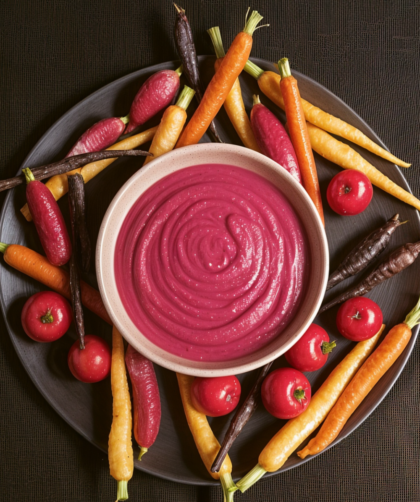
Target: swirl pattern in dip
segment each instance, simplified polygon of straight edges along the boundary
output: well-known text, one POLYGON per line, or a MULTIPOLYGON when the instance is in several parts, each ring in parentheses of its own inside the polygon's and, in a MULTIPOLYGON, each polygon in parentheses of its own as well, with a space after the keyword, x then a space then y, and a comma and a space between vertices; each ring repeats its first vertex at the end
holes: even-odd
POLYGON ((279 334, 292 319, 304 292, 303 284, 307 266, 307 246, 302 225, 286 198, 268 181, 259 175, 238 167, 216 164, 207 164, 190 167, 176 172, 158 181, 139 198, 128 213, 118 236, 115 258, 115 274, 118 290, 123 304, 133 322, 144 335, 161 348, 187 359, 207 361, 223 361, 237 358, 253 352, 264 346, 279 334))

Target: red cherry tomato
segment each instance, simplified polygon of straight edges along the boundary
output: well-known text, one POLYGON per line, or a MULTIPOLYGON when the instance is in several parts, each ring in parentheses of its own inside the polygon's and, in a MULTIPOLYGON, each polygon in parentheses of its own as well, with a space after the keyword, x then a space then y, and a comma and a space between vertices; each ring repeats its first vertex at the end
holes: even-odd
POLYGON ((63 336, 69 328, 73 317, 71 307, 67 300, 59 294, 51 291, 47 291, 37 293, 30 297, 26 302, 22 310, 21 319, 22 325, 25 332, 32 339, 39 342, 51 342, 56 340, 63 336))
POLYGON ((227 377, 206 378, 196 377, 191 387, 191 397, 194 408, 198 411, 208 416, 215 417, 222 416, 230 413, 237 405, 239 401, 241 393, 241 386, 239 380, 234 376, 225 376, 227 377))
POLYGON ((290 419, 299 415, 306 409, 310 402, 311 398, 311 387, 309 382, 305 376, 299 371, 292 368, 280 368, 270 373, 265 379, 262 385, 261 392, 262 400, 266 410, 274 416, 281 419, 290 419))
POLYGON ((111 365, 111 351, 106 341, 99 337, 94 335, 85 335, 85 349, 80 349, 79 339, 74 343, 71 348, 68 355, 68 365, 70 370, 76 379, 86 383, 93 383, 101 381, 109 374, 111 365))
POLYGON ((354 341, 360 341, 368 339, 377 334, 380 329, 383 322, 383 315, 379 306, 373 301, 365 297, 357 297, 348 300, 342 304, 337 314, 336 322, 338 330, 344 337, 354 341))
POLYGON ((341 215, 357 215, 366 209, 372 199, 373 193, 372 184, 365 174, 352 170, 345 170, 333 177, 327 189, 327 199, 330 206, 335 212, 341 215))
POLYGON ((336 345, 335 341, 329 342, 330 339, 328 333, 321 327, 312 323, 305 333, 294 346, 285 353, 285 357, 288 363, 294 368, 300 371, 307 372, 315 371, 321 368, 327 361, 328 355, 336 345))

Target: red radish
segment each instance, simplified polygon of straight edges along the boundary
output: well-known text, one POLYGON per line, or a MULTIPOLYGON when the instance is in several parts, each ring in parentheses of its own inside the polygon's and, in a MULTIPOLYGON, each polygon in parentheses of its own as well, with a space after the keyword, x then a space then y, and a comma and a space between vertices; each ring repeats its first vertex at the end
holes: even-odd
POLYGON ((180 85, 180 76, 182 73, 182 66, 175 71, 171 70, 162 70, 152 75, 145 81, 136 95, 131 106, 129 117, 129 123, 125 132, 129 133, 139 126, 145 123, 160 111, 169 106, 176 95, 180 85))
POLYGON ((301 184, 302 182, 298 161, 291 141, 283 125, 271 111, 261 103, 259 97, 254 95, 254 103, 250 116, 252 129, 258 145, 262 153, 282 166, 301 184))
POLYGON ((80 349, 80 341, 78 340, 73 344, 68 354, 68 365, 71 372, 76 379, 86 383, 96 383, 106 378, 110 371, 111 363, 111 351, 109 345, 100 337, 93 335, 86 335, 84 338, 85 349, 80 349))
POLYGON ((140 447, 139 461, 148 450, 154 443, 159 431, 161 416, 161 407, 159 390, 155 373, 153 363, 135 350, 132 346, 128 345, 125 358, 126 364, 132 385, 133 399, 133 408, 134 422, 133 427, 135 439, 140 447))
POLYGON ((241 393, 241 386, 239 380, 234 376, 227 376, 223 377, 205 378, 196 377, 191 387, 191 398, 194 408, 198 411, 208 416, 215 417, 223 416, 230 413, 237 405, 239 401, 241 393))
POLYGON ((366 340, 373 337, 381 328, 383 321, 383 315, 379 306, 371 299, 364 297, 356 297, 350 299, 343 303, 338 311, 336 321, 337 327, 339 331, 344 337, 353 341, 359 341, 366 340))
POLYGON ((72 313, 71 306, 65 298, 57 293, 50 291, 44 291, 32 295, 26 302, 22 310, 21 319, 22 325, 25 332, 32 339, 39 342, 51 342, 56 340, 63 336, 69 328, 72 320, 72 313))
POLYGON ((99 121, 82 134, 76 143, 69 152, 66 157, 74 156, 80 154, 97 152, 107 148, 115 143, 123 133, 128 121, 128 117, 114 118, 107 118, 99 121))
POLYGON ((345 170, 334 176, 329 184, 327 191, 327 200, 332 210, 341 215, 357 215, 366 209, 372 199, 373 193, 373 188, 371 182, 365 174, 354 170, 345 170))
POLYGON ((315 371, 321 368, 327 361, 328 355, 336 345, 335 341, 329 342, 330 339, 328 333, 321 327, 315 324, 311 324, 309 328, 294 346, 285 353, 285 357, 288 363, 294 368, 300 371, 307 372, 315 371))
POLYGON ((42 245, 48 260, 52 265, 61 266, 65 264, 69 261, 72 250, 71 244, 63 216, 55 199, 50 190, 41 181, 36 181, 29 168, 23 169, 27 183, 26 192, 27 203, 42 245))
POLYGON ((301 372, 291 368, 280 368, 270 373, 263 382, 261 390, 262 401, 267 411, 274 416, 281 419, 290 419, 299 415, 306 409, 310 402, 311 398, 311 387, 309 382, 301 372))

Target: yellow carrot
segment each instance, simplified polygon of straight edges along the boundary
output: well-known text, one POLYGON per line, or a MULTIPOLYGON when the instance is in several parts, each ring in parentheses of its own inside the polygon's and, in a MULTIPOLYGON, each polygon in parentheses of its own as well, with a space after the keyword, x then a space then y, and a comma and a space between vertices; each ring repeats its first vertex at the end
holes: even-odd
MULTIPOLYGON (((236 80, 227 96, 224 105, 225 110, 229 118, 244 146, 260 153, 260 151, 252 130, 249 118, 247 114, 243 100, 239 79, 236 80)), ((217 59, 215 63, 215 70, 217 71, 220 66, 225 55, 219 27, 215 27, 208 30, 210 36, 214 47, 217 59)))
MULTIPOLYGON (((50 190, 56 200, 58 200, 68 192, 68 185, 67 176, 77 173, 81 173, 86 183, 97 175, 116 160, 116 158, 112 158, 91 163, 86 165, 82 168, 77 169, 64 174, 54 176, 47 181, 46 185, 50 190)), ((130 150, 136 148, 152 139, 158 127, 154 127, 143 132, 123 140, 111 146, 106 150, 130 150)), ((31 221, 32 219, 28 206, 26 204, 20 209, 27 221, 31 221)))
POLYGON ((231 476, 232 468, 232 464, 228 454, 226 457, 218 473, 211 472, 211 467, 215 459, 220 448, 220 445, 213 433, 205 415, 194 408, 191 399, 191 386, 194 380, 194 377, 177 373, 177 378, 184 410, 189 427, 201 458, 210 475, 215 479, 220 479, 222 486, 226 502, 233 500, 233 493, 228 490, 236 488, 231 476))
POLYGON ((185 86, 179 97, 176 104, 168 107, 165 111, 152 141, 149 152, 153 154, 153 157, 146 157, 144 164, 145 165, 152 160, 168 152, 173 150, 185 124, 187 117, 186 109, 187 109, 195 93, 196 92, 187 86, 185 86))
POLYGON ((383 324, 380 330, 373 338, 358 343, 348 355, 340 362, 313 396, 309 405, 304 412, 297 417, 288 421, 269 442, 260 454, 257 465, 235 485, 243 492, 252 486, 267 472, 274 472, 281 468, 289 457, 304 440, 321 424, 335 404, 346 387, 376 345, 385 327, 383 324))
MULTIPOLYGON (((399 159, 375 143, 359 130, 353 126, 311 104, 302 98, 302 105, 306 120, 326 131, 348 140, 389 161, 399 166, 407 168, 411 165, 399 159)), ((279 91, 280 75, 271 71, 264 71, 249 60, 244 68, 250 75, 257 79, 259 87, 266 96, 278 106, 284 110, 284 103, 282 95, 279 91)))
POLYGON ((396 184, 368 162, 359 154, 349 146, 337 140, 326 132, 308 122, 307 126, 312 148, 321 156, 345 169, 352 169, 363 173, 368 177, 372 184, 397 198, 402 201, 408 203, 420 211, 420 200, 396 184))
POLYGON ((118 481, 117 496, 117 500, 128 500, 127 482, 132 478, 134 469, 132 439, 132 427, 131 404, 125 366, 123 338, 116 328, 113 326, 112 337, 111 385, 113 401, 113 420, 109 437, 108 453, 111 476, 118 481))

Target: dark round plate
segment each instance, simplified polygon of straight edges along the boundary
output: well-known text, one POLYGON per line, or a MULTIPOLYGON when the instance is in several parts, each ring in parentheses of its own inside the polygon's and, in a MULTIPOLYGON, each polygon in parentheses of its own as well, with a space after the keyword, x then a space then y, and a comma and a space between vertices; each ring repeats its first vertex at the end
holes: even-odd
MULTIPOLYGON (((72 328, 67 336, 51 344, 36 344, 25 335, 20 323, 20 313, 26 298, 44 288, 2 262, 0 279, 1 285, 1 305, 11 339, 21 361, 34 383, 50 404, 71 426, 101 450, 106 451, 111 421, 111 396, 109 379, 94 385, 80 383, 71 376, 66 363, 67 353, 76 336, 72 328)), ((156 367, 162 402, 162 421, 157 441, 141 462, 136 461, 136 467, 151 474, 182 483, 205 485, 215 484, 206 471, 200 459, 184 416, 175 375, 170 371, 156 367)), ((105 117, 125 115, 138 88, 147 77, 158 70, 177 67, 176 62, 168 62, 132 73, 102 88, 71 109, 46 132, 25 160, 24 166, 36 166, 63 158, 78 136, 97 120, 105 117)), ((394 234, 389 249, 395 249, 398 245, 418 239, 420 228, 417 211, 375 188, 374 197, 368 209, 358 216, 340 217, 331 211, 324 197, 326 228, 329 243, 332 270, 359 239, 397 212, 409 222, 394 234)), ((86 185, 89 229, 94 250, 102 218, 115 193, 141 165, 141 160, 120 159, 86 185)), ((386 324, 390 327, 401 321, 418 299, 419 260, 407 271, 377 287, 369 296, 381 306, 386 324)), ((231 451, 234 478, 238 479, 256 464, 260 450, 284 423, 269 415, 260 407, 235 443, 231 451)), ((33 224, 25 221, 19 211, 25 201, 25 191, 22 186, 8 193, 1 215, 0 228, 2 242, 23 244, 42 252, 33 224)), ((338 98, 316 82, 296 72, 302 95, 312 103, 359 128, 372 139, 381 144, 380 140, 361 118, 338 98)), ((377 385, 347 423, 336 442, 342 440, 364 421, 387 394, 402 370, 412 350, 418 333, 418 328, 403 354, 377 385)), ((307 375, 315 391, 334 367, 354 345, 339 335, 335 325, 336 308, 316 319, 337 342, 337 347, 330 356, 327 365, 319 371, 307 375)), ((259 92, 256 80, 243 73, 241 82, 246 108, 250 110, 253 93, 259 93, 263 102, 284 121, 284 114, 259 92)), ((408 190, 407 183, 397 167, 361 149, 353 147, 391 179, 408 190)), ((316 161, 323 195, 330 179, 341 169, 316 155, 316 161)), ((111 327, 85 310, 87 333, 94 333, 110 340, 111 327)), ((222 108, 216 120, 219 131, 226 142, 241 144, 222 108)), ((220 441, 226 431, 230 416, 210 420, 213 429, 220 441)), ((202 56, 200 62, 204 80, 209 81, 213 73, 214 57, 202 56)), ((240 376, 244 398, 255 377, 253 372, 240 376)), ((291 469, 304 462, 293 454, 281 470, 291 469)), ((273 63, 255 59, 256 64, 267 70, 274 70, 273 63)), ((59 203, 68 222, 67 197, 59 203)), ((330 292, 330 297, 351 284, 350 280, 330 292)), ((95 274, 93 270, 87 279, 96 286, 95 274)), ((274 366, 284 366, 284 358, 280 358, 274 366)), ((159 122, 158 117, 145 129, 159 122)), ((202 141, 210 141, 207 135, 202 141)))

